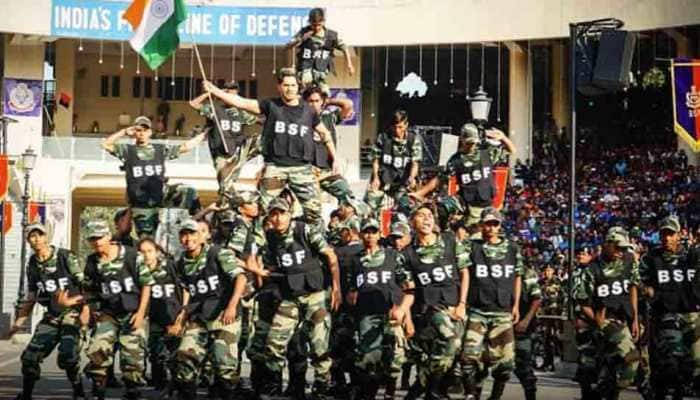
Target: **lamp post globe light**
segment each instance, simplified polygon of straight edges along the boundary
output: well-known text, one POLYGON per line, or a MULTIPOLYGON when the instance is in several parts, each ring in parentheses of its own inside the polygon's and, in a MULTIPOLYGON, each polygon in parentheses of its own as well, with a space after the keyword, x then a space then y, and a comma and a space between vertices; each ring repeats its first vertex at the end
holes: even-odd
POLYGON ((473 96, 467 98, 468 102, 469 101, 472 118, 477 125, 484 126, 488 120, 492 99, 488 97, 487 93, 482 89, 484 88, 480 86, 473 96))
POLYGON ((17 310, 19 310, 25 299, 25 292, 24 288, 25 284, 25 274, 27 251, 26 231, 28 224, 28 208, 30 196, 29 191, 29 183, 31 172, 34 168, 37 159, 37 155, 31 147, 26 149, 24 153, 21 156, 23 172, 24 172, 24 186, 22 198, 22 239, 21 246, 20 269, 17 303, 17 310))

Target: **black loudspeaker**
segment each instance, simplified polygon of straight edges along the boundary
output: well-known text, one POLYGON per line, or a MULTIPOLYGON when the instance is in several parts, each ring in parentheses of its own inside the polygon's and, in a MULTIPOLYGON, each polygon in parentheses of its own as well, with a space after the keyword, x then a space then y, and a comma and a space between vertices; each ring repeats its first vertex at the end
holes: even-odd
POLYGON ((591 37, 582 37, 576 44, 576 58, 575 62, 576 74, 576 86, 578 91, 582 94, 588 96, 600 95, 607 91, 593 85, 593 76, 598 49, 598 41, 591 37))
POLYGON ((594 86, 611 91, 615 91, 620 90, 629 85, 629 75, 635 46, 636 34, 627 31, 615 30, 601 32, 592 82, 594 86))

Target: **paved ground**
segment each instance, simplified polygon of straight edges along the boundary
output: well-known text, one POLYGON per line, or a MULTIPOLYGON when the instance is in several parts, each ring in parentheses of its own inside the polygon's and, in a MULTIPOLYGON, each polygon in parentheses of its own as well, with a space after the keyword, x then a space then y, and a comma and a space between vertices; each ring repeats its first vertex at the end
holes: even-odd
MULTIPOLYGON (((21 378, 19 356, 24 346, 15 344, 8 341, 0 341, 0 400, 13 399, 21 388, 21 378)), ((62 400, 71 398, 71 391, 63 373, 56 367, 55 353, 43 363, 42 380, 37 384, 34 397, 35 400, 54 399, 62 400)), ((538 374, 538 399, 576 399, 580 398, 577 386, 569 380, 556 377, 551 373, 538 374)), ((502 399, 511 400, 519 400, 524 398, 520 387, 516 380, 511 380, 502 399)), ((633 391, 626 391, 620 399, 640 399, 639 395, 633 391)), ((108 394, 110 399, 119 399, 121 395, 120 390, 110 390, 108 394)), ((155 393, 147 391, 143 393, 146 398, 155 399, 155 393)), ((490 393, 490 381, 486 387, 482 398, 487 398, 487 394, 490 393)), ((206 393, 203 389, 199 394, 201 398, 205 398, 206 393)), ((404 392, 399 391, 398 399, 402 398, 404 392)), ((247 363, 242 374, 247 375, 247 363)), ((460 396, 452 398, 464 398, 460 396)), ((86 384, 86 389, 90 386, 86 384)))

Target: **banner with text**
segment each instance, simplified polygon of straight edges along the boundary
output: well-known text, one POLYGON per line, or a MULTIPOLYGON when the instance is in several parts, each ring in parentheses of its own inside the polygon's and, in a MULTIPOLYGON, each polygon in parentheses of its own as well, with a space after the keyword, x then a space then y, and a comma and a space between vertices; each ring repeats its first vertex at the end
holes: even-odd
MULTIPOLYGON (((216 44, 254 44, 263 45, 284 44, 307 23, 309 8, 255 7, 201 6, 187 5, 187 19, 180 27, 181 43, 216 44)), ((78 37, 86 39, 127 40, 132 36, 131 26, 121 17, 130 3, 118 1, 77 0, 52 0, 51 34, 55 36, 70 37, 78 37)), ((150 7, 156 7, 161 0, 151 0, 150 7)))
POLYGON ((677 134, 690 145, 694 152, 700 152, 700 60, 691 60, 677 59, 672 61, 672 73, 674 116, 674 129, 677 134))

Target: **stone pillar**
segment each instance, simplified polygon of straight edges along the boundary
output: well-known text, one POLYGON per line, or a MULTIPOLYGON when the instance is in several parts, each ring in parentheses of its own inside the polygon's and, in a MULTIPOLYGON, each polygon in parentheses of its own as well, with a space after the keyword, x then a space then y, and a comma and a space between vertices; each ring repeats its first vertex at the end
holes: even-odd
POLYGON ((55 70, 56 88, 56 98, 57 106, 54 114, 55 134, 59 136, 70 136, 72 132, 73 119, 75 95, 74 89, 75 67, 75 41, 68 39, 62 39, 55 42, 56 58, 55 70), (67 108, 58 104, 62 92, 70 96, 72 100, 67 108))
POLYGON ((569 76, 568 65, 568 49, 565 43, 557 42, 552 45, 551 73, 552 91, 551 95, 552 115, 558 130, 564 127, 568 133, 570 131, 569 98, 569 89, 568 82, 569 76))
POLYGON ((529 89, 531 86, 531 80, 528 73, 528 55, 526 49, 513 42, 507 42, 506 44, 509 50, 509 122, 508 133, 510 138, 516 146, 517 155, 511 159, 511 163, 518 159, 524 162, 532 157, 532 127, 530 122, 532 105, 529 98, 529 89))
MULTIPOLYGON (((18 34, 13 35, 4 35, 5 42, 4 67, 4 78, 43 80, 44 75, 45 43, 37 40, 30 40, 18 34)), ((42 109, 38 116, 34 117, 9 115, 19 122, 8 125, 8 155, 19 155, 31 146, 34 151, 41 154, 42 146, 42 123, 44 113, 42 109)))

